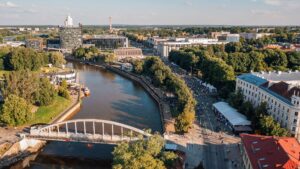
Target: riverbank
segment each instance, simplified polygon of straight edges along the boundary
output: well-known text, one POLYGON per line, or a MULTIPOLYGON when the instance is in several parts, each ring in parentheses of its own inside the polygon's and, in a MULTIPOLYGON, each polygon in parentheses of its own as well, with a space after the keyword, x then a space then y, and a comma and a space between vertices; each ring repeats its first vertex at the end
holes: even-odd
MULTIPOLYGON (((29 139, 23 138, 23 139, 13 144, 8 147, 6 152, 5 153, 0 155, 0 168, 8 167, 13 164, 31 155, 32 154, 37 153, 46 143, 46 141, 42 141, 29 139)), ((1 144, 0 146, 1 148, 1 144)))
POLYGON ((124 77, 139 84, 140 86, 144 88, 147 93, 154 99, 158 106, 160 111, 161 121, 163 125, 163 131, 167 133, 174 133, 175 129, 174 125, 175 121, 172 117, 169 104, 168 103, 163 93, 163 91, 158 88, 155 88, 145 77, 141 76, 125 71, 121 70, 120 67, 101 63, 96 63, 88 62, 72 58, 73 57, 67 57, 66 60, 74 61, 77 62, 81 62, 81 63, 108 70, 124 77))
POLYGON ((20 135, 23 132, 29 130, 28 125, 46 123, 50 123, 50 124, 63 121, 67 119, 71 115, 79 110, 81 105, 81 96, 79 90, 76 94, 72 95, 70 100, 57 96, 54 101, 50 106, 44 106, 39 108, 36 113, 36 117, 29 122, 26 126, 11 128, 4 128, 0 127, 0 168, 5 166, 9 166, 14 163, 24 159, 30 155, 35 153, 39 151, 47 143, 44 141, 35 140, 31 139, 21 138, 20 135))

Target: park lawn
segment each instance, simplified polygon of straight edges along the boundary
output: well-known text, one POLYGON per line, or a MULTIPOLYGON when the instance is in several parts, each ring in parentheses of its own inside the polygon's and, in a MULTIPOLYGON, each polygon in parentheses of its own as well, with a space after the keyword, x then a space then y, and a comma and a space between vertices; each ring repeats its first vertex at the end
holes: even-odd
POLYGON ((59 96, 56 96, 53 103, 51 105, 47 106, 43 106, 39 107, 33 119, 28 122, 29 125, 33 124, 44 123, 48 123, 57 116, 68 108, 72 103, 72 101, 59 96))

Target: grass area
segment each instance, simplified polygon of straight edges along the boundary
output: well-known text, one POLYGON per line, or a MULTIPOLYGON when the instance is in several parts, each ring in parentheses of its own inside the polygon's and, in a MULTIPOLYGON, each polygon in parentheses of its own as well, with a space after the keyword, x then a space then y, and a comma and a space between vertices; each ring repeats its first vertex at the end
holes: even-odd
POLYGON ((33 118, 31 121, 27 123, 31 125, 31 124, 44 123, 48 123, 62 112, 72 104, 72 101, 59 96, 56 96, 54 101, 53 104, 52 104, 48 106, 40 106, 35 114, 34 120, 33 118))

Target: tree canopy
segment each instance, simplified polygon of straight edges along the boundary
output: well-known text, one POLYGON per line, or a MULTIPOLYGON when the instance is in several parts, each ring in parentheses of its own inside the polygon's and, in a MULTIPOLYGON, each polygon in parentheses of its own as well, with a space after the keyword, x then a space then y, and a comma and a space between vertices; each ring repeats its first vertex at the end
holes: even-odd
POLYGON ((124 142, 120 144, 114 149, 113 154, 114 158, 113 159, 113 169, 134 169, 149 168, 164 169, 171 165, 173 161, 177 159, 177 155, 171 152, 167 152, 163 151, 164 144, 164 140, 161 136, 156 134, 152 136, 148 139, 141 139, 132 143, 124 142))
POLYGON ((174 93, 176 96, 176 103, 174 107, 172 107, 172 113, 176 118, 176 123, 175 125, 176 131, 182 133, 187 132, 192 125, 195 119, 195 109, 196 101, 193 96, 192 93, 183 80, 178 77, 172 72, 170 68, 163 63, 158 57, 149 57, 142 61, 134 61, 133 63, 135 72, 145 75, 151 78, 152 82, 155 86, 159 87, 168 92, 174 93))
POLYGON ((34 114, 34 113, 31 112, 31 108, 30 104, 27 103, 26 100, 15 95, 11 94, 6 98, 4 103, 1 109, 0 116, 0 120, 6 124, 10 125, 11 126, 15 126, 24 124, 29 120, 33 118, 34 114))

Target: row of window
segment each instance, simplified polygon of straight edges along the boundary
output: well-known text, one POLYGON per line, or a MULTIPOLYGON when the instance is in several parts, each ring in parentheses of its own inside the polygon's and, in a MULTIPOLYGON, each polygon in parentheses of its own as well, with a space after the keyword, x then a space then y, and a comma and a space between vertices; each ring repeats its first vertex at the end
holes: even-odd
MULTIPOLYGON (((271 113, 276 120, 276 121, 280 123, 282 127, 287 127, 287 122, 289 119, 288 114, 290 112, 289 108, 286 109, 285 108, 284 104, 282 104, 274 99, 266 94, 263 94, 265 93, 259 91, 257 95, 257 88, 245 82, 239 80, 238 79, 237 84, 238 89, 241 89, 246 99, 246 100, 251 102, 257 106, 259 103, 263 102, 267 102, 269 111, 269 113, 271 113), (285 109, 287 112, 287 113, 285 113, 285 109)), ((298 113, 299 112, 295 112, 294 115, 297 118, 293 120, 293 125, 297 125, 298 119, 297 121, 298 113)), ((292 131, 295 131, 295 127, 292 127, 292 131)))

